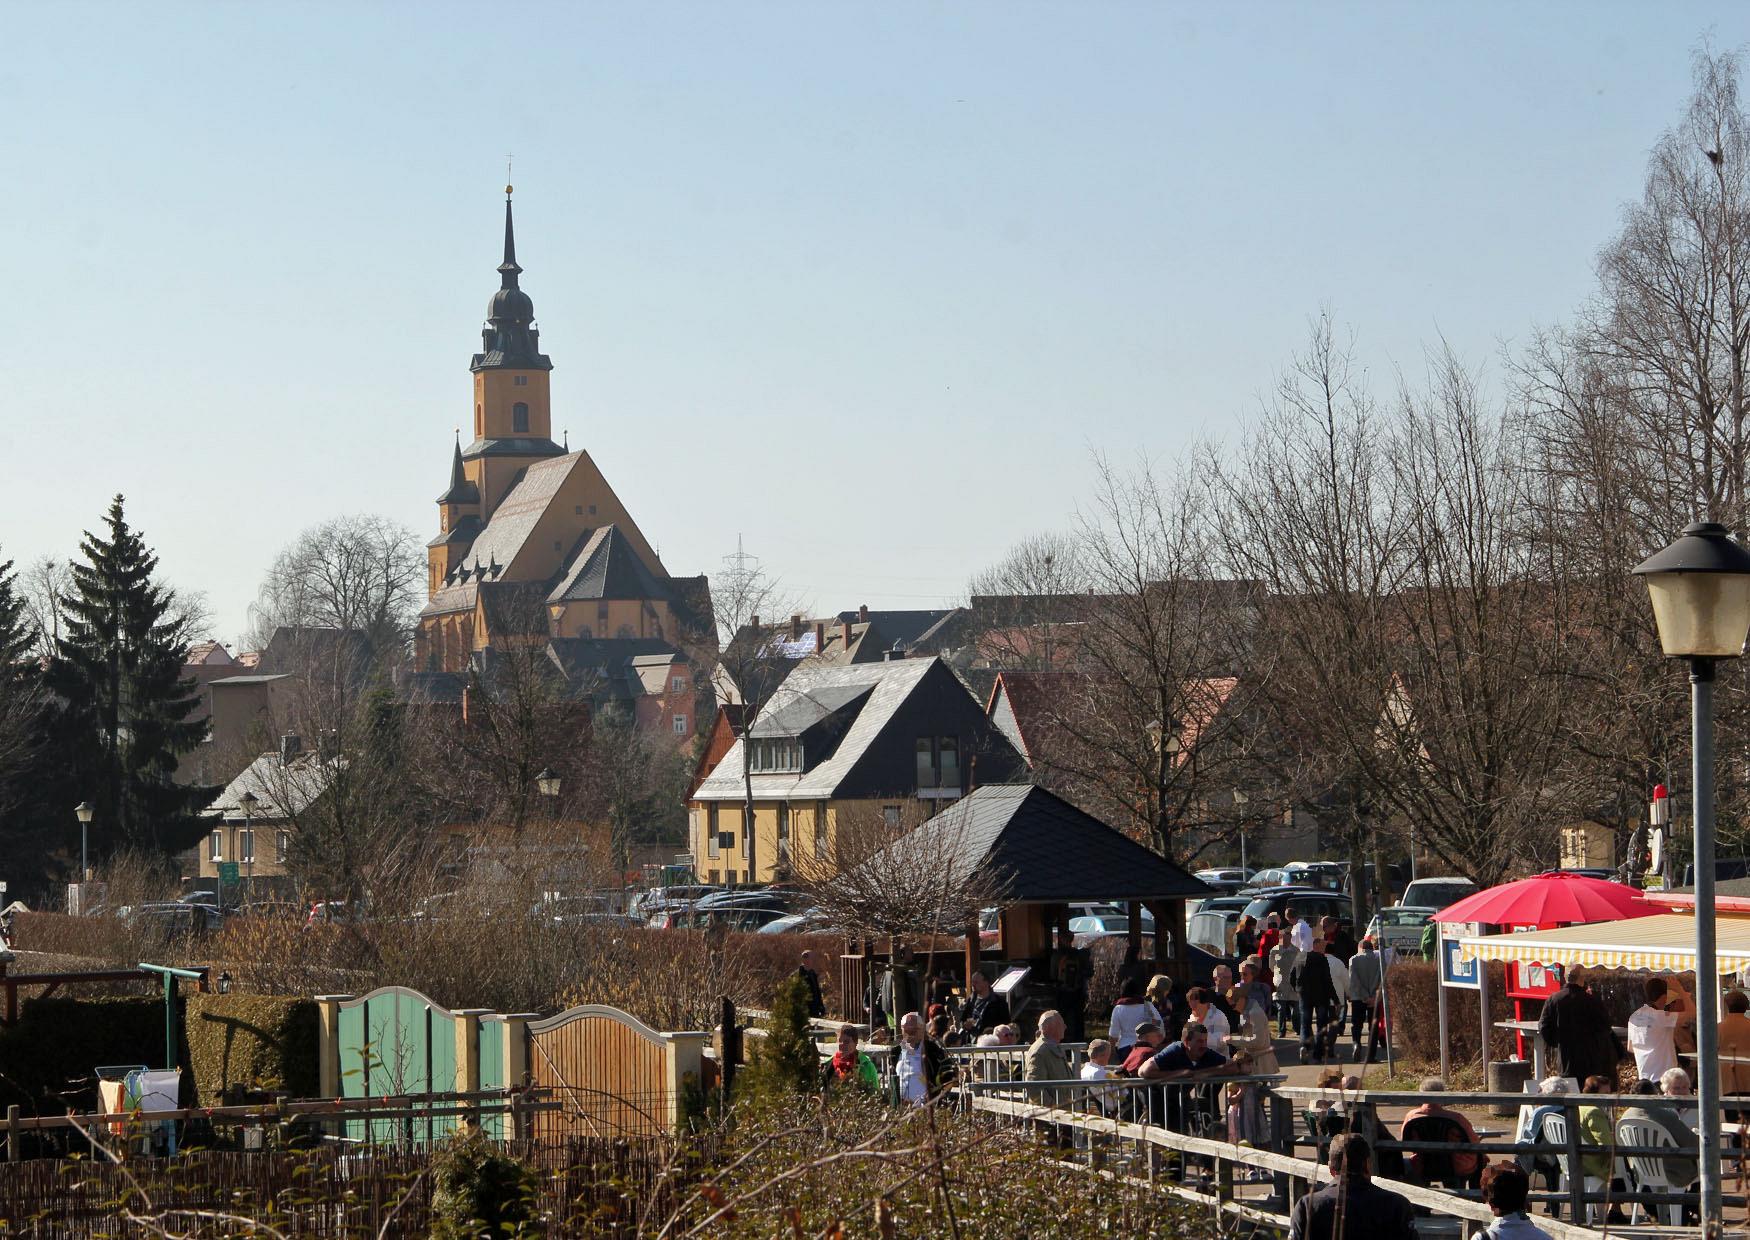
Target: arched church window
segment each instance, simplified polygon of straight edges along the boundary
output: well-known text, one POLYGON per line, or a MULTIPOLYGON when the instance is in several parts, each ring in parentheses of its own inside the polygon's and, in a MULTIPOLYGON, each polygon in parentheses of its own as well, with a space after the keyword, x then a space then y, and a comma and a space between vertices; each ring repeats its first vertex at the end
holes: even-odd
POLYGON ((523 402, 516 402, 513 406, 513 431, 526 433, 529 429, 529 414, 528 405, 523 402))

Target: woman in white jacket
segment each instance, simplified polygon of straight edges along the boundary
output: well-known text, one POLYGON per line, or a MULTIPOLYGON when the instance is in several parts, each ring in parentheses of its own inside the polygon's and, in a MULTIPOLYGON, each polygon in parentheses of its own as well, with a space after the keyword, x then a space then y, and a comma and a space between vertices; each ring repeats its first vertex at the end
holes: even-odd
POLYGON ((1143 997, 1143 983, 1141 977, 1133 976, 1125 981, 1121 989, 1120 997, 1112 1012, 1109 1023, 1109 1038, 1117 1049, 1116 1056, 1120 1064, 1137 1043, 1137 1027, 1146 1022, 1163 1023, 1161 1014, 1155 1006, 1143 997))
POLYGON ((1278 1036, 1287 1037, 1291 1027, 1298 1034, 1298 990, 1293 981, 1293 970, 1299 959, 1300 951, 1285 936, 1270 950, 1269 961, 1274 983, 1274 998, 1277 1008, 1278 1036))

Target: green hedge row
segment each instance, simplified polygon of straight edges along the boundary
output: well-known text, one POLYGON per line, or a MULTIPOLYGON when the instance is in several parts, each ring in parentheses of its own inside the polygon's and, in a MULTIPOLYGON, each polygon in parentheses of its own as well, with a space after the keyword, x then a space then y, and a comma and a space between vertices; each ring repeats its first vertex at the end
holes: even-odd
MULTIPOLYGON (((24 1001, 17 1025, 0 1028, 0 1105, 19 1104, 27 1114, 63 1112, 69 1105, 90 1106, 95 1099, 94 1072, 99 1065, 163 1065, 165 1058, 164 1006, 161 998, 63 998, 58 996, 24 1001)), ((192 1092, 185 1087, 185 1102, 207 1106, 239 1101, 253 1091, 311 1097, 318 1092, 318 1022, 316 1005, 310 1000, 278 996, 195 994, 183 995, 179 1002, 177 1062, 192 1081, 192 1092)))

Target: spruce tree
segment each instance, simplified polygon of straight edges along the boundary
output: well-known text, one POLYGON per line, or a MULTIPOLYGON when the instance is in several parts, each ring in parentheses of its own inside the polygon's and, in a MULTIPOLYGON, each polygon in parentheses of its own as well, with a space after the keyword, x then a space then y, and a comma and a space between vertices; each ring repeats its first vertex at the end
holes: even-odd
POLYGON ((28 671, 29 654, 35 644, 36 634, 29 620, 24 599, 19 594, 12 560, 0 561, 0 676, 5 678, 4 683, 10 687, 12 677, 28 671))
POLYGON ((125 520, 122 495, 116 496, 106 517, 107 535, 85 533, 80 559, 72 564, 73 589, 63 600, 67 628, 59 640, 48 678, 63 712, 63 732, 81 754, 81 774, 89 783, 98 853, 120 844, 175 852, 192 845, 203 831, 194 814, 210 797, 213 789, 173 784, 178 758, 198 746, 207 725, 195 715, 200 700, 194 683, 181 677, 188 646, 165 590, 152 580, 159 561, 125 520))

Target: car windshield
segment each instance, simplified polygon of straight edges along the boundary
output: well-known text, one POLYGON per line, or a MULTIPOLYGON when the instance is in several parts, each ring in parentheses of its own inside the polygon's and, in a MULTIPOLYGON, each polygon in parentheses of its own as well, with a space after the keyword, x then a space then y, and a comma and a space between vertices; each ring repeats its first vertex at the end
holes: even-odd
POLYGON ((1427 909, 1387 909, 1381 915, 1387 925, 1419 925, 1424 923, 1430 918, 1431 914, 1427 909))

